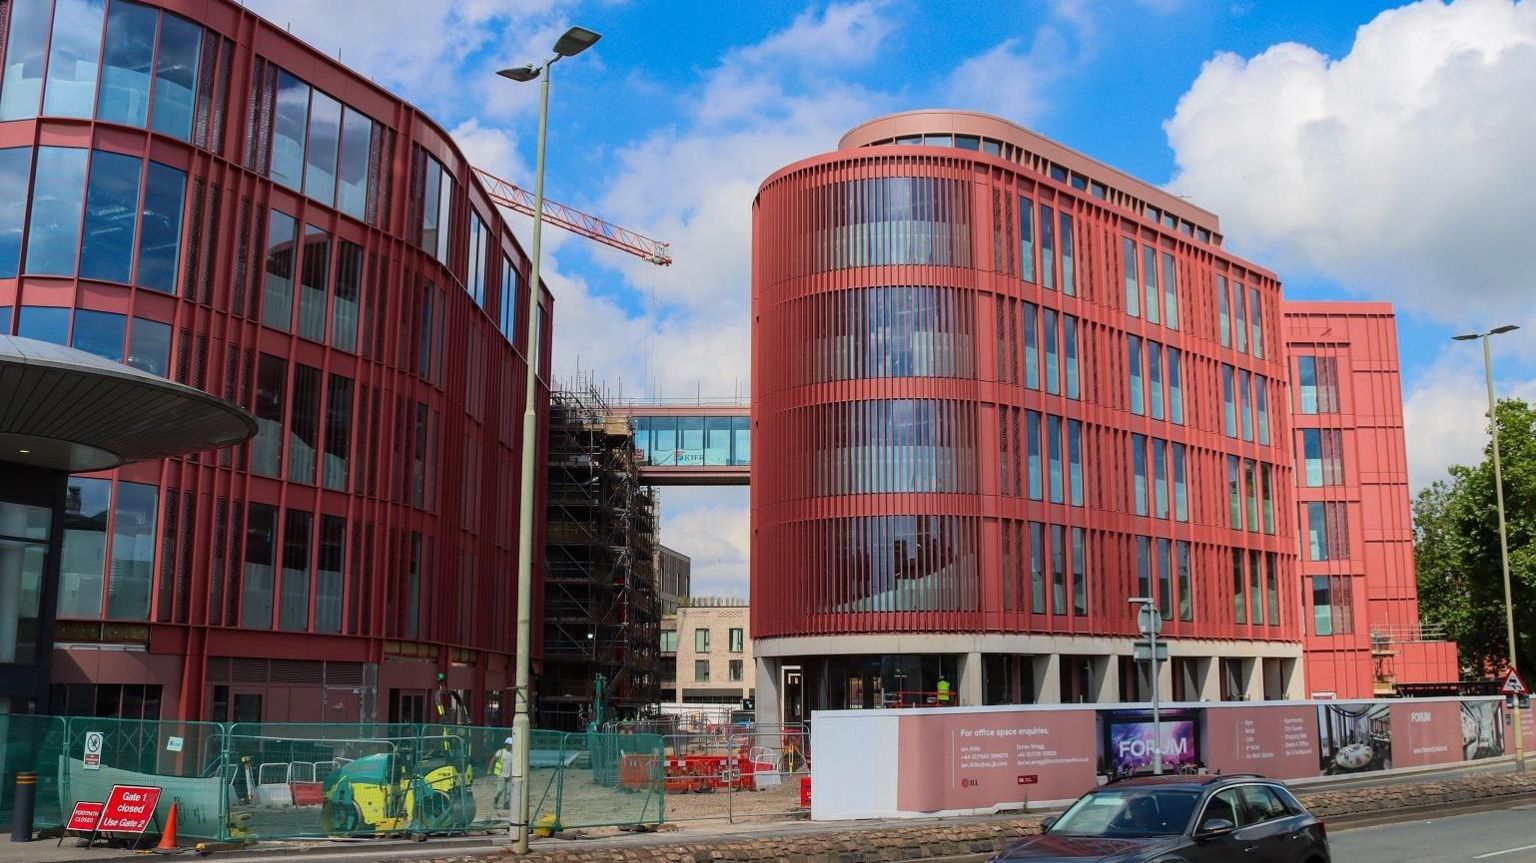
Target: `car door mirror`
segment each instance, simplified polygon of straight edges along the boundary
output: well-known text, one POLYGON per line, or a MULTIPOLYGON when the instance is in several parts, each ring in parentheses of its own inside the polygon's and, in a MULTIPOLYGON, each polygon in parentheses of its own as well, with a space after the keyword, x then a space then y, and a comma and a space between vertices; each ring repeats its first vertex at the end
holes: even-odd
POLYGON ((1042 819, 1040 823, 1041 832, 1047 832, 1059 819, 1055 816, 1049 816, 1042 819))
POLYGON ((1204 822, 1197 833, 1195 838, 1204 839, 1216 838, 1230 834, 1235 831, 1236 827, 1234 823, 1226 819, 1220 818, 1213 818, 1204 822))

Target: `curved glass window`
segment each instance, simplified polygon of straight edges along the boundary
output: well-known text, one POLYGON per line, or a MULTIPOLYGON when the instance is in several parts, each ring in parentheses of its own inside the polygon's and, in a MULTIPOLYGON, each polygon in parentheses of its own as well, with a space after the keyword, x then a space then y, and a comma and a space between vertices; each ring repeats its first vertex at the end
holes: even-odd
POLYGON ((172 14, 166 14, 162 19, 159 49, 155 71, 153 130, 186 141, 191 131, 201 49, 202 29, 199 25, 172 14))
POLYGON ((830 214, 829 224, 815 233, 812 262, 814 272, 875 265, 918 264, 971 267, 970 216, 970 184, 962 181, 929 177, 886 177, 844 181, 823 186, 812 193, 819 197, 817 212, 830 214))
POLYGON ((310 112, 304 190, 309 197, 328 205, 335 204, 337 163, 341 129, 341 104, 318 90, 313 93, 310 112))
POLYGON ((119 482, 113 520, 112 558, 108 588, 107 618, 111 619, 144 620, 148 618, 152 585, 159 489, 153 485, 119 482))
POLYGON ((142 214, 137 281, 139 286, 169 293, 175 292, 181 234, 183 201, 185 196, 186 172, 155 162, 149 162, 142 214))
POLYGON ((974 407, 956 402, 935 400, 895 399, 841 403, 819 406, 810 414, 825 443, 818 448, 809 466, 815 472, 817 493, 825 495, 894 493, 975 492, 976 483, 974 407))
POLYGON ((284 71, 280 70, 269 176, 275 181, 295 190, 301 189, 310 97, 310 85, 284 71))
POLYGON ((360 220, 365 218, 367 203, 367 192, 371 145, 373 136, 373 122, 369 117, 346 107, 343 114, 341 148, 339 162, 339 185, 337 205, 341 211, 360 220))
POLYGON ((82 309, 76 312, 71 340, 72 347, 115 361, 121 361, 126 327, 126 316, 119 314, 82 309))
POLYGON ((972 307, 958 290, 920 286, 894 286, 855 289, 823 295, 812 300, 823 305, 815 315, 818 327, 814 378, 815 382, 886 377, 952 377, 969 378, 974 376, 974 328, 972 307))
POLYGON ((101 82, 96 109, 97 119, 143 128, 148 118, 151 68, 153 64, 158 13, 155 9, 138 4, 116 0, 109 9, 101 82))
POLYGON ((142 318, 134 317, 132 323, 126 363, 130 366, 163 377, 168 376, 171 333, 170 325, 142 318))
POLYGON ((854 612, 974 611, 979 605, 976 521, 956 516, 907 515, 844 518, 805 527, 814 529, 808 544, 817 546, 814 559, 822 562, 830 578, 817 584, 816 606, 825 611, 854 612))
POLYGON ((140 178, 142 163, 138 157, 100 151, 96 151, 92 156, 86 202, 79 277, 124 283, 130 283, 139 203, 140 178))
POLYGON ((38 147, 25 271, 30 274, 71 276, 75 275, 80 239, 80 229, 86 174, 87 150, 76 148, 38 147))
POLYGON ((105 0, 60 0, 54 19, 49 50, 47 79, 42 112, 50 116, 88 118, 92 116, 96 98, 96 86, 102 41, 102 26, 105 0))
POLYGON ((20 261, 21 247, 31 176, 32 151, 30 147, 0 149, 0 277, 12 277, 17 274, 20 261))
POLYGON ((17 336, 64 345, 69 343, 69 337, 71 310, 67 307, 22 306, 18 311, 17 336))
POLYGON ((0 120, 13 120, 37 116, 41 101, 46 49, 51 21, 51 4, 46 0, 20 0, 12 4, 4 62, 3 82, 0 82, 0 120))

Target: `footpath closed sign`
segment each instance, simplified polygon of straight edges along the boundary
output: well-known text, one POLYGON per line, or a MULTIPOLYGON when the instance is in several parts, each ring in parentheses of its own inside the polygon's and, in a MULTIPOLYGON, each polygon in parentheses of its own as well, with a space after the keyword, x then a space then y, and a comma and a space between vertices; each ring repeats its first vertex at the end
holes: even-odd
POLYGON ((66 827, 66 831, 83 832, 90 832, 95 830, 104 810, 104 803, 89 801, 78 801, 71 813, 66 827))
POLYGON ((100 832, 142 834, 147 829, 154 814, 161 792, 161 788, 149 786, 114 785, 106 802, 97 828, 100 832))

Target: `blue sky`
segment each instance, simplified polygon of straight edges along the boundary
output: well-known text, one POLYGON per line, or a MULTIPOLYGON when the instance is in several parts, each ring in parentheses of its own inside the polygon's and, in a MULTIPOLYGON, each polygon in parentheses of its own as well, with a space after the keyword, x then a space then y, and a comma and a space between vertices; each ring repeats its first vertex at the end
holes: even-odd
MULTIPOLYGON (((473 161, 518 183, 531 183, 537 88, 495 78, 494 69, 539 59, 567 25, 579 23, 605 35, 593 51, 555 67, 548 195, 672 243, 677 265, 663 271, 573 238, 547 233, 546 277, 557 294, 557 375, 590 374, 626 396, 727 396, 747 388, 750 202, 758 182, 783 163, 833 148, 843 130, 874 115, 919 107, 957 107, 997 113, 1218 212, 1231 249, 1279 273, 1292 298, 1380 299, 1398 304, 1411 475, 1418 486, 1481 448, 1480 364, 1474 350, 1447 342, 1453 331, 1509 321, 1536 326, 1530 227, 1536 220, 1536 111, 1536 0, 1465 0, 1411 4, 1235 0, 1033 0, 1007 4, 911 0, 728 3, 627 0, 246 0, 251 7, 420 105, 454 133, 473 161)), ((743 490, 667 490, 663 541, 694 556, 698 592, 745 593, 748 500, 743 490)), ((1536 397, 1536 343, 1523 332, 1500 339, 1501 390, 1536 397)))

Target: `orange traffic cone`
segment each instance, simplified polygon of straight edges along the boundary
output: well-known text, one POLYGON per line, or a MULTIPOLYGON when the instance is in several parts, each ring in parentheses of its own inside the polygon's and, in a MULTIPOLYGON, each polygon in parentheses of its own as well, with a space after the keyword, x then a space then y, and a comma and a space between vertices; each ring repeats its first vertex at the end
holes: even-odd
POLYGON ((179 851, 177 837, 177 802, 173 800, 168 813, 164 829, 159 843, 154 850, 159 853, 179 851))

